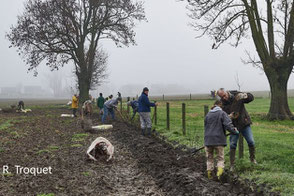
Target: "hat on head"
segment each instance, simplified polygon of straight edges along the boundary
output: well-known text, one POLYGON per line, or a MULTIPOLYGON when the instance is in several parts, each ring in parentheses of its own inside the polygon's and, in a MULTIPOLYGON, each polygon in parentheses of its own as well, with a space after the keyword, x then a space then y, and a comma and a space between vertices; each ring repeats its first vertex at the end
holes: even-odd
POLYGON ((143 92, 148 91, 150 90, 146 87, 144 87, 143 90, 143 92))

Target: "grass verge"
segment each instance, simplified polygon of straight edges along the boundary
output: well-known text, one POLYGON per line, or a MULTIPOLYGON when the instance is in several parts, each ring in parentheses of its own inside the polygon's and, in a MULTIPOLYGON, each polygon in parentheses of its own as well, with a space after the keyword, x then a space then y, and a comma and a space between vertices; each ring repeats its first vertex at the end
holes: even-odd
MULTIPOLYGON (((253 122, 252 129, 256 145, 256 157, 258 164, 257 166, 252 166, 249 161, 248 148, 244 140, 244 159, 236 159, 236 172, 243 178, 249 179, 254 181, 258 184, 266 183, 271 187, 273 191, 279 191, 283 195, 294 195, 294 131, 293 126, 294 122, 289 120, 283 121, 268 121, 264 119, 264 117, 269 109, 270 99, 255 99, 254 101, 246 105, 246 107, 252 118, 253 122)), ((186 104, 186 135, 183 134, 182 123, 182 101, 170 101, 170 130, 167 130, 166 113, 166 102, 159 102, 157 117, 158 125, 153 125, 157 131, 172 141, 177 141, 181 144, 198 148, 203 145, 204 125, 204 105, 208 105, 209 107, 213 104, 214 100, 193 100, 189 101, 184 101, 186 104)), ((225 151, 226 153, 226 164, 228 167, 229 159, 229 148, 227 147, 225 151)), ((289 102, 290 108, 294 106, 294 98, 289 98, 289 102)), ((150 115, 153 116, 153 110, 150 115)))

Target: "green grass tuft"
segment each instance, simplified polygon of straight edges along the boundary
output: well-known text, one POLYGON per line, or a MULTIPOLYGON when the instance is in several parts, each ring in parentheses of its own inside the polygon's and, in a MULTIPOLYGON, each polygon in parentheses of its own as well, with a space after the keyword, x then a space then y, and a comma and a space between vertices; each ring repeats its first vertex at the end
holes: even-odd
POLYGON ((82 172, 82 176, 83 175, 87 177, 91 175, 91 173, 89 172, 82 172))
POLYGON ((37 154, 50 153, 50 151, 46 149, 44 149, 37 151, 36 155, 37 154))
POLYGON ((0 131, 4 131, 13 126, 13 122, 12 124, 13 120, 9 119, 11 120, 7 120, 1 123, 0 126, 0 131))
POLYGON ((84 141, 87 136, 88 138, 88 134, 86 133, 79 133, 81 134, 76 134, 72 136, 72 140, 73 142, 77 142, 84 141))
POLYGON ((39 194, 36 196, 55 196, 55 194, 51 193, 47 193, 49 194, 39 194))
POLYGON ((71 147, 82 147, 84 145, 78 144, 72 144, 71 147))

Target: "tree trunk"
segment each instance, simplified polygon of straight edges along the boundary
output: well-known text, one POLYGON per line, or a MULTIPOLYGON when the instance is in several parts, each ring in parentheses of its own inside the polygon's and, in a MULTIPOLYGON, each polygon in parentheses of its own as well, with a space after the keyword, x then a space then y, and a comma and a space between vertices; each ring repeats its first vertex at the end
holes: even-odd
POLYGON ((287 91, 287 85, 288 81, 291 71, 281 67, 279 67, 279 68, 267 70, 265 68, 265 72, 269 81, 271 93, 271 102, 269 111, 267 116, 269 120, 276 120, 293 119, 293 115, 289 109, 287 91))
POLYGON ((78 77, 79 82, 78 80, 79 88, 79 104, 83 104, 85 101, 89 99, 89 94, 90 86, 88 80, 89 80, 87 76, 87 73, 80 73, 80 75, 82 76, 78 77))

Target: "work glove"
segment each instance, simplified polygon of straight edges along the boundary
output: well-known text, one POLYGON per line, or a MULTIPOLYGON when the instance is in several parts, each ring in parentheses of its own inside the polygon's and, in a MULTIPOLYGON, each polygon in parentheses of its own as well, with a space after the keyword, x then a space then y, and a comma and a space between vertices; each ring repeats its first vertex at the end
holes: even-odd
POLYGON ((239 132, 237 128, 235 128, 235 135, 239 135, 239 132))
POLYGON ((239 117, 239 113, 237 112, 233 112, 229 114, 230 119, 237 119, 239 117))
POLYGON ((239 100, 247 99, 248 97, 247 93, 239 93, 236 95, 236 99, 239 100))

